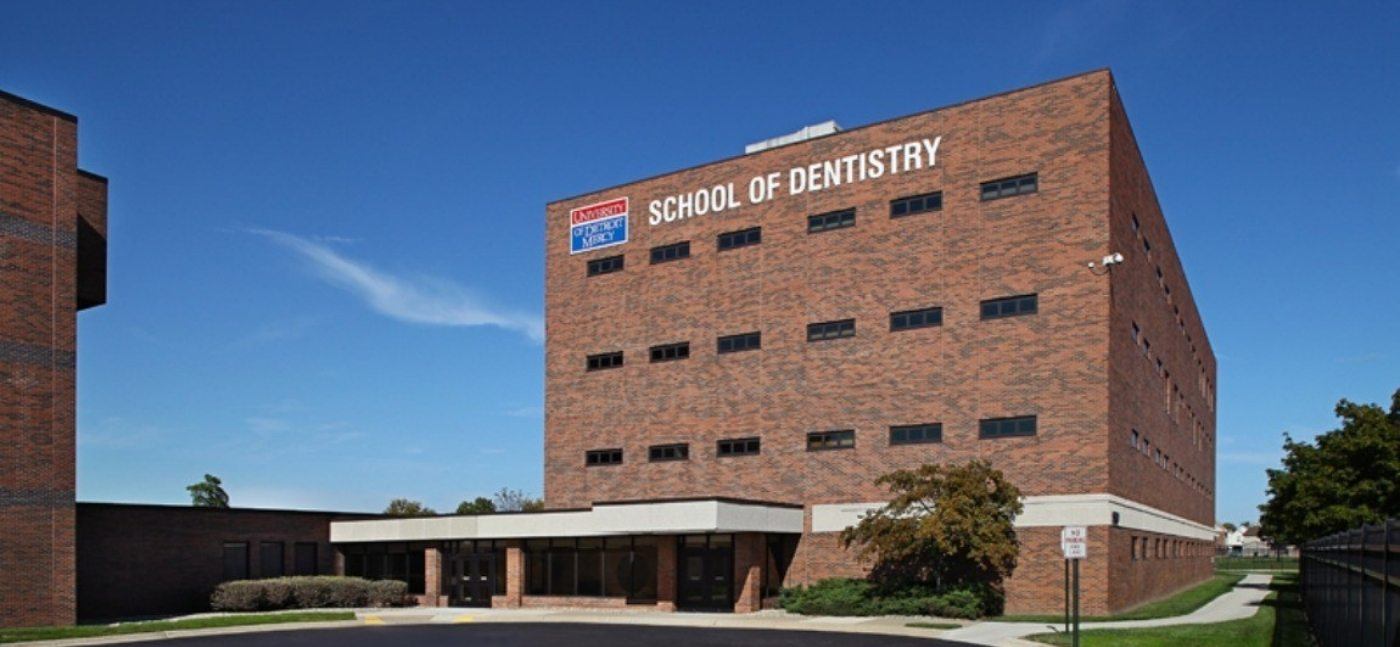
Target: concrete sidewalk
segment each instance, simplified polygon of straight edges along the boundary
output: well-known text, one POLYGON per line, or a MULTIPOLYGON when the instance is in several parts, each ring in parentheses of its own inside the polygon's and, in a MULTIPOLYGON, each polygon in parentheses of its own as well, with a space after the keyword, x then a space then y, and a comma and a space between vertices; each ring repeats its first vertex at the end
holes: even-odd
MULTIPOLYGON (((1216 623, 1250 618, 1258 611, 1258 605, 1270 592, 1268 586, 1273 576, 1266 574, 1249 574, 1235 588, 1186 615, 1146 620, 1082 623, 1080 629, 1121 629, 1216 623)), ((982 622, 959 629, 942 632, 938 637, 943 639, 998 647, 1039 644, 1021 639, 1032 634, 1049 633, 1055 630, 1048 628, 1047 623, 993 622, 982 622)), ((1056 625, 1056 629, 1062 629, 1062 625, 1056 625)))
POLYGON ((967 625, 968 621, 919 616, 841 617, 796 615, 779 610, 768 610, 746 614, 679 612, 675 613, 616 610, 554 609, 425 608, 365 610, 356 614, 367 624, 446 623, 585 623, 707 628, 842 632, 929 638, 942 637, 948 630, 905 626, 914 622, 967 625))

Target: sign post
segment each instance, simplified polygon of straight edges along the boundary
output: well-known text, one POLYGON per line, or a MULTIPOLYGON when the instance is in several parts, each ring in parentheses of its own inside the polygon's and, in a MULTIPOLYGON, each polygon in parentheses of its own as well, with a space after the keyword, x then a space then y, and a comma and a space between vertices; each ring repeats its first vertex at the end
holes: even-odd
POLYGON ((1066 560, 1066 631, 1071 632, 1070 619, 1071 598, 1070 591, 1070 572, 1072 569, 1072 647, 1080 647, 1079 599, 1080 595, 1079 576, 1079 561, 1087 557, 1087 528, 1082 526, 1067 526, 1062 529, 1061 538, 1062 551, 1066 560))

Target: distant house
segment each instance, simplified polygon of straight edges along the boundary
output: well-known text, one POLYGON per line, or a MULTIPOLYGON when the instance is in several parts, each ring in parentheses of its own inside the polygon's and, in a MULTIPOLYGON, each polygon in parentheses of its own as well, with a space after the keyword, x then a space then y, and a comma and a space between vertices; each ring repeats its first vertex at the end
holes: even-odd
POLYGON ((1230 556, 1247 557, 1291 555, 1295 554, 1293 547, 1285 545, 1276 546, 1259 535, 1259 527, 1252 525, 1239 528, 1225 533, 1223 542, 1226 549, 1226 554, 1230 556))

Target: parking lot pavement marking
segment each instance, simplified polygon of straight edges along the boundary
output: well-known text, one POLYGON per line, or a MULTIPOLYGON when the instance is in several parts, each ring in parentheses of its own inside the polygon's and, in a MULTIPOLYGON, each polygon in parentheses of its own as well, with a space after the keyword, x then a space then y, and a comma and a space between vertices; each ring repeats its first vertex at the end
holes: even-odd
POLYGON ((470 615, 460 615, 453 618, 452 623, 470 623, 474 622, 474 617, 470 615))
POLYGON ((379 616, 375 615, 365 615, 362 622, 366 625, 384 625, 385 623, 383 619, 379 616))

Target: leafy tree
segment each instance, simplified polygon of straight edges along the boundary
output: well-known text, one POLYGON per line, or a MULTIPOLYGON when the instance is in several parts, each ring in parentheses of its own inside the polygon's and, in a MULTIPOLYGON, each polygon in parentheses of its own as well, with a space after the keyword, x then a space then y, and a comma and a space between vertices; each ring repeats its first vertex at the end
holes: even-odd
POLYGON ((1229 522, 1225 522, 1221 524, 1222 528, 1228 532, 1233 532, 1237 530, 1238 526, 1236 524, 1229 522))
POLYGON ((531 497, 520 490, 514 490, 504 487, 492 496, 496 511, 505 512, 514 512, 518 511, 533 512, 544 510, 544 500, 531 497))
POLYGON ((490 514, 496 512, 496 505, 492 500, 485 497, 477 497, 471 501, 462 501, 458 506, 456 510, 456 514, 461 515, 473 515, 490 514))
POLYGON ((1298 544, 1323 536, 1400 515, 1400 389, 1396 389, 1388 412, 1378 404, 1355 404, 1343 398, 1334 409, 1341 420, 1340 428, 1319 435, 1312 443, 1295 441, 1285 433, 1283 468, 1268 470, 1268 501, 1261 506, 1261 535, 1279 543, 1298 544))
POLYGON ((420 502, 404 498, 396 498, 391 501, 383 512, 384 515, 396 517, 422 517, 435 516, 438 514, 434 510, 424 505, 420 502))
POLYGON ((859 523, 843 532, 842 541, 848 547, 858 544, 860 557, 874 562, 870 578, 886 589, 919 584, 930 584, 940 591, 965 586, 986 586, 999 591, 1001 581, 1015 569, 1019 547, 1013 525, 1014 517, 1022 511, 1021 492, 999 472, 981 459, 962 465, 927 464, 912 470, 899 470, 880 477, 875 484, 887 487, 894 497, 886 506, 864 516, 859 523))
POLYGON ((202 481, 186 487, 192 499, 192 505, 196 507, 229 508, 229 497, 221 485, 221 480, 210 474, 205 474, 202 481))

